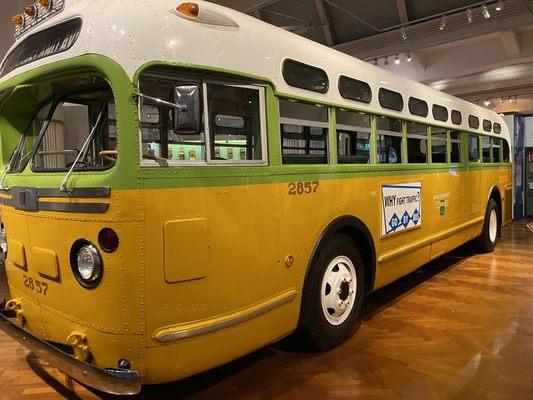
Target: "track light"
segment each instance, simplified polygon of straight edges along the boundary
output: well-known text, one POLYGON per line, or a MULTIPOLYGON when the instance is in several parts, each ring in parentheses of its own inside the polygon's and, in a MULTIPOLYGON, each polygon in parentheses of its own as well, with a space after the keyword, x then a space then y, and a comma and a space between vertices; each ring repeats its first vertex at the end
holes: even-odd
POLYGON ((495 8, 497 12, 498 11, 502 11, 503 10, 505 5, 504 2, 505 1, 499 0, 495 8))
POLYGON ((408 61, 409 63, 412 62, 413 59, 410 52, 408 52, 406 56, 407 63, 408 61))
POLYGON ((408 37, 406 31, 405 27, 402 27, 401 30, 402 39, 405 40, 407 40, 408 37))
POLYGON ((483 4, 481 9, 482 11, 482 15, 483 15, 485 19, 489 19, 491 16, 488 8, 486 4, 483 4))
POLYGON ((470 9, 469 7, 466 11, 467 19, 469 24, 473 22, 473 15, 471 7, 470 9))
POLYGON ((395 63, 397 65, 399 65, 401 61, 400 62, 400 58, 398 54, 395 56, 394 64, 395 63))
POLYGON ((445 29, 447 23, 447 19, 446 15, 442 15, 439 30, 441 30, 441 31, 445 29))

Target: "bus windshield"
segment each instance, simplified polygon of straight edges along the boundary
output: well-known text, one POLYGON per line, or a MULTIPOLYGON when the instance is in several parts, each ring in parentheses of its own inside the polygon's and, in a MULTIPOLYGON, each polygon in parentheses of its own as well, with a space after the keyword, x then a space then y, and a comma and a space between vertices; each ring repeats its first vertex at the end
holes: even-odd
POLYGON ((115 164, 118 153, 117 146, 115 107, 111 90, 100 90, 66 96, 57 101, 53 101, 42 107, 24 133, 21 138, 9 165, 9 173, 21 172, 31 159, 31 170, 36 171, 67 171, 76 163, 73 170, 78 171, 102 170, 109 168, 115 164), (95 132, 89 145, 83 150, 84 145, 94 128, 95 132), (104 109, 103 117, 95 128, 101 110, 104 109))

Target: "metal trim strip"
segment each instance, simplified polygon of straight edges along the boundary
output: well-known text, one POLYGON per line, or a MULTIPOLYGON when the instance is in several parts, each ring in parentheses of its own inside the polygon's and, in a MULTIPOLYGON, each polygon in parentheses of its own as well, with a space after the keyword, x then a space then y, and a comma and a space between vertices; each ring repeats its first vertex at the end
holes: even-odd
POLYGON ((178 326, 159 329, 154 335, 154 339, 158 342, 163 343, 169 343, 193 338, 236 326, 250 321, 291 302, 297 297, 297 292, 294 290, 287 292, 265 302, 251 311, 247 313, 233 317, 214 323, 209 323, 190 328, 182 328, 178 326))
POLYGON ((109 208, 109 203, 75 203, 43 202, 39 202, 38 207, 39 211, 53 211, 58 212, 81 213, 105 213, 109 208))
POLYGON ((110 187, 94 187, 92 188, 78 188, 70 190, 67 192, 62 191, 56 188, 38 188, 37 193, 39 198, 44 197, 72 198, 109 198, 111 195, 111 191, 110 187))
POLYGON ((378 258, 378 262, 383 263, 388 262, 407 254, 415 251, 449 237, 461 231, 469 228, 477 224, 483 223, 485 216, 473 218, 472 220, 437 234, 428 237, 424 239, 383 254, 378 258))

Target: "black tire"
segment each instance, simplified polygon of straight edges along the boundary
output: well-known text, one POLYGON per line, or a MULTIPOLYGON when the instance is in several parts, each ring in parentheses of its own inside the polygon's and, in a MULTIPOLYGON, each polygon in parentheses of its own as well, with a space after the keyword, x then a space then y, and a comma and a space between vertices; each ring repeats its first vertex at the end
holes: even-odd
POLYGON ((299 333, 312 348, 322 351, 328 350, 339 345, 351 336, 357 324, 363 301, 365 288, 364 283, 364 266, 362 258, 354 240, 350 236, 343 234, 336 234, 327 240, 320 248, 314 261, 310 267, 304 287, 300 320, 299 333), (348 299, 354 301, 353 306, 346 320, 338 325, 333 325, 327 320, 322 307, 321 295, 323 278, 330 263, 341 255, 350 259, 354 267, 357 284, 353 296, 348 299))
POLYGON ((489 253, 493 251, 496 247, 499 234, 501 228, 501 224, 499 210, 498 206, 494 199, 491 198, 488 203, 485 216, 482 232, 480 236, 476 239, 475 244, 478 250, 485 253, 489 253), (497 228, 495 237, 491 240, 490 228, 490 224, 491 214, 495 212, 497 220, 497 228))

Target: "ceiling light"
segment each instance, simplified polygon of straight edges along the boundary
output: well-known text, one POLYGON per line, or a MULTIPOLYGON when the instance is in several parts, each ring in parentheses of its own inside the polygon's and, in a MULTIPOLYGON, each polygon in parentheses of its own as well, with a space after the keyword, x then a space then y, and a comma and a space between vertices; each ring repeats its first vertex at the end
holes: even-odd
POLYGON ((445 29, 447 23, 447 19, 446 15, 444 15, 441 17, 441 21, 440 25, 439 30, 442 30, 441 31, 445 29))
POLYGON ((399 65, 401 61, 400 62, 400 58, 398 54, 395 56, 394 64, 395 63, 397 65, 399 65))
POLYGON ((491 103, 490 99, 486 99, 483 104, 484 104, 485 107, 489 107, 491 103))
POLYGON ((387 66, 389 65, 389 59, 388 57, 389 56, 385 57, 384 61, 384 65, 387 66))
POLYGON ((471 7, 470 9, 469 7, 466 11, 467 19, 469 24, 473 22, 473 15, 471 7))
POLYGON ((401 30, 402 39, 405 40, 407 40, 408 37, 406 31, 405 27, 402 27, 401 30))
POLYGON ((481 7, 482 12, 482 16, 483 15, 485 19, 489 19, 491 16, 488 8, 486 4, 483 4, 482 9, 481 7))
POLYGON ((502 11, 503 10, 505 5, 504 2, 505 1, 499 0, 495 8, 497 12, 498 11, 502 11))
POLYGON ((517 96, 515 95, 516 96, 512 96, 509 98, 509 102, 511 103, 515 103, 517 100, 517 96))
POLYGON ((378 60, 376 59, 373 60, 373 65, 377 66, 378 64, 378 60))
POLYGON ((413 59, 410 52, 408 52, 406 56, 407 63, 408 61, 409 63, 412 62, 413 59))

